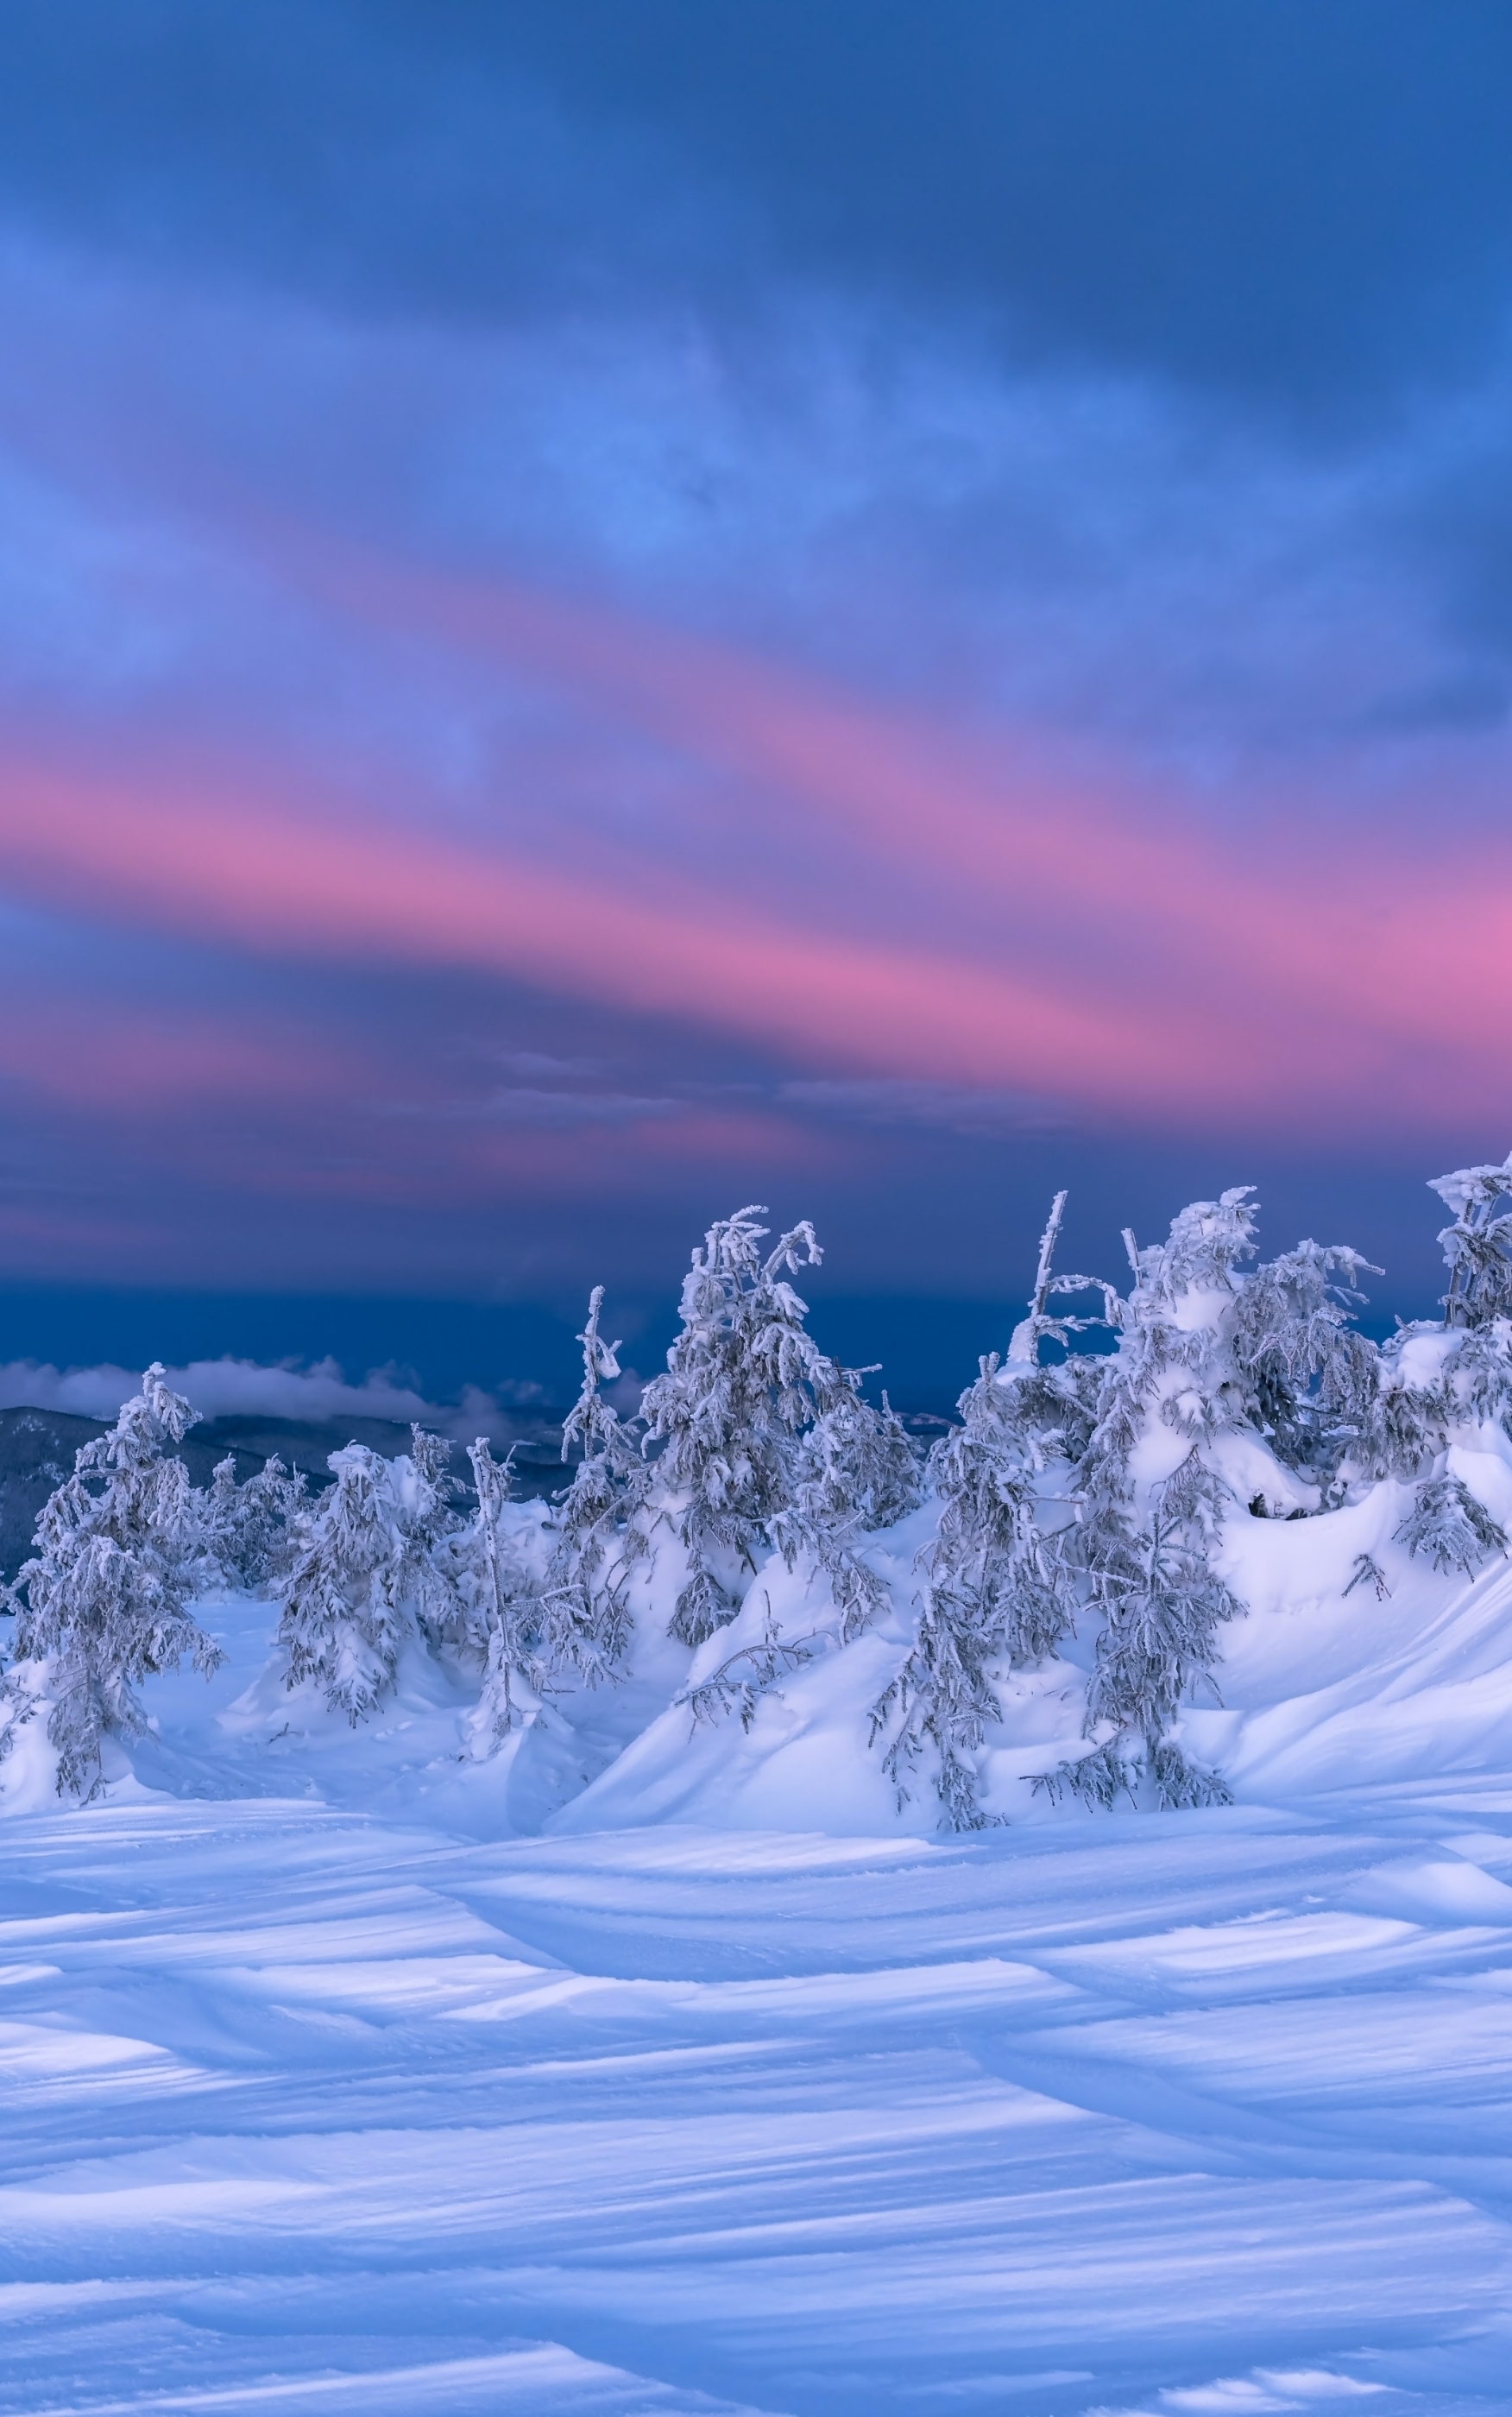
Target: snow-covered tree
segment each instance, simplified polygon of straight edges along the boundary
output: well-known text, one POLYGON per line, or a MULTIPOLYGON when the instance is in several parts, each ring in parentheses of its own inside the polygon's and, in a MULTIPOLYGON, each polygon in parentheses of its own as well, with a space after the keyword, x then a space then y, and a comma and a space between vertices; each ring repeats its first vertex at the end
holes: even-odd
POLYGON ((684 1547, 689 1571, 675 1603, 670 1633, 694 1647, 734 1618, 745 1584, 772 1541, 772 1522, 794 1499, 794 1447, 798 1437, 854 1391, 806 1331, 807 1306, 784 1278, 820 1261, 821 1250, 807 1220, 783 1235, 769 1254, 760 1249, 767 1231, 754 1221, 765 1211, 752 1205, 714 1224, 693 1255, 680 1302, 681 1330, 669 1352, 667 1371, 646 1386, 642 1406, 648 1448, 659 1444, 643 1515, 668 1524, 684 1547))
POLYGON ((1227 1504, 1228 1490, 1192 1449, 1176 1471, 1155 1486, 1145 1518, 1106 1531, 1094 1592, 1106 1613, 1087 1696, 1086 1734, 1106 1725, 1115 1733, 1089 1756, 1047 1778, 1049 1792, 1078 1792, 1085 1801, 1107 1803, 1119 1786, 1134 1794, 1128 1744, 1137 1744, 1157 1801, 1162 1807, 1227 1802, 1230 1794, 1218 1775, 1188 1762, 1166 1733, 1199 1686, 1209 1684, 1218 1655, 1217 1627, 1245 1607, 1211 1567, 1210 1553, 1227 1504))
POLYGON ((397 1457, 390 1467, 401 1550, 394 1587, 399 1601, 412 1604, 422 1635, 430 1646, 467 1658, 472 1643, 469 1609, 459 1589, 447 1547, 462 1524, 453 1506, 452 1448, 448 1440, 413 1422, 411 1453, 397 1457))
POLYGON ((1501 1164, 1461 1169, 1432 1180, 1430 1186, 1451 1210, 1453 1221, 1439 1236, 1451 1276, 1444 1302, 1446 1327, 1476 1328, 1497 1318, 1512 1316, 1512 1156, 1501 1164))
POLYGON ((1368 1403, 1349 1452, 1349 1465, 1367 1483, 1388 1478, 1415 1481, 1430 1469, 1446 1446, 1454 1409, 1451 1389, 1442 1369, 1432 1382, 1414 1382, 1403 1361, 1401 1345, 1412 1330, 1404 1330, 1379 1353, 1377 1388, 1368 1403))
POLYGON ((1252 1271, 1240 1289, 1234 1312, 1233 1348, 1239 1370, 1253 1390, 1246 1407, 1281 1462, 1321 1484, 1331 1482, 1344 1455, 1390 1411, 1378 1412, 1379 1367, 1376 1350, 1350 1323, 1363 1297, 1355 1280, 1364 1272, 1380 1273, 1355 1251, 1344 1246, 1321 1246, 1310 1239, 1252 1271))
POLYGON ((1465 1512, 1466 1488, 1446 1474, 1446 1452, 1456 1442, 1478 1449, 1484 1422, 1512 1433, 1512 1210, 1508 1206, 1512 1159, 1503 1164, 1464 1168, 1436 1179, 1430 1186, 1455 1213, 1440 1236, 1449 1277, 1443 1322, 1418 1321, 1399 1328, 1379 1353, 1379 1385, 1350 1451, 1350 1465, 1367 1481, 1387 1477, 1416 1482, 1419 1497, 1401 1532, 1413 1551, 1426 1552, 1441 1569, 1474 1567, 1493 1546, 1489 1530, 1501 1530, 1476 1505, 1476 1519, 1465 1512))
POLYGON ((286 1657, 288 1682, 292 1687, 311 1679, 323 1688, 329 1705, 345 1712, 354 1725, 372 1709, 395 1680, 401 1646, 412 1630, 405 1583, 412 1557, 393 1467, 375 1452, 355 1442, 331 1455, 328 1464, 336 1482, 310 1515, 304 1544, 286 1580, 278 1640, 286 1657))
POLYGON ((1242 1608, 1210 1563, 1230 1488, 1208 1456, 1222 1435, 1252 1424, 1253 1373, 1234 1349, 1243 1260, 1254 1253, 1251 1187, 1239 1187, 1180 1212, 1165 1243, 1142 1251, 1125 1234, 1135 1284, 1117 1308, 1120 1343, 1101 1383, 1095 1430, 1074 1474, 1079 1523, 1068 1546, 1081 1573, 1090 1606, 1102 1619, 1087 1700, 1085 1735, 1111 1728, 1085 1756, 1045 1775, 1039 1784, 1054 1797, 1067 1793, 1105 1804, 1142 1770, 1160 1803, 1225 1801, 1227 1793, 1217 1775, 1189 1764, 1167 1734, 1182 1703, 1212 1680, 1219 1624, 1242 1608))
POLYGON ((1444 1474, 1427 1482, 1419 1490, 1413 1511, 1396 1531, 1398 1540, 1404 1543, 1412 1555, 1423 1554, 1443 1573, 1456 1568, 1471 1575, 1491 1553, 1507 1549, 1507 1533, 1459 1479, 1444 1474))
POLYGON ((570 1483, 560 1497, 552 1519, 554 1539, 537 1613, 546 1662, 553 1668, 574 1667, 589 1683, 615 1676, 629 1634, 626 1586, 630 1563, 647 1549, 641 1520, 649 1489, 650 1473, 641 1452, 638 1428, 620 1419, 601 1390, 620 1377, 619 1343, 609 1344, 599 1330, 604 1287, 593 1287, 584 1330, 579 1337, 584 1366, 579 1397, 563 1426, 562 1458, 582 1454, 570 1483))
POLYGON ((31 1554, 8 1594, 17 1616, 17 1659, 42 1667, 34 1692, 24 1695, 14 1671, 6 1681, 17 1717, 49 1704, 48 1735, 58 1755, 58 1792, 89 1797, 100 1783, 102 1741, 108 1733, 140 1734, 144 1721, 134 1689, 149 1675, 174 1667, 185 1654, 207 1676, 222 1659, 219 1648, 193 1620, 188 1606, 205 1555, 204 1529, 187 1471, 174 1451, 199 1415, 168 1387, 161 1362, 144 1373, 141 1392, 122 1406, 113 1430, 81 1448, 73 1473, 52 1496, 38 1517, 31 1554))
POLYGON ((843 1385, 815 1423, 800 1436, 791 1457, 790 1500, 771 1514, 768 1531, 791 1570, 803 1560, 825 1580, 838 1615, 839 1643, 848 1644, 880 1614, 888 1601, 886 1584, 863 1556, 866 1536, 892 1526, 916 1507, 921 1493, 919 1463, 903 1426, 885 1394, 880 1410, 865 1401, 859 1391, 862 1372, 842 1371, 843 1385))
POLYGON ((303 1473, 291 1474, 280 1457, 272 1456, 244 1482, 237 1484, 234 1454, 229 1454, 214 1467, 211 1485, 202 1499, 201 1512, 207 1549, 227 1585, 252 1589, 279 1577, 289 1566, 297 1548, 294 1529, 307 1501, 308 1486, 303 1473))
POLYGON ((503 1514, 512 1491, 512 1453, 495 1462, 488 1439, 480 1437, 469 1448, 477 1503, 474 1519, 451 1539, 448 1549, 449 1572, 464 1618, 466 1648, 482 1662, 482 1685, 473 1728, 490 1749, 502 1742, 521 1720, 531 1717, 538 1702, 542 1674, 539 1658, 539 1592, 504 1525, 503 1514))
POLYGON ((980 1361, 978 1378, 957 1404, 960 1423, 941 1439, 930 1455, 928 1476, 941 1509, 936 1537, 920 1558, 925 1576, 916 1642, 871 1714, 873 1742, 885 1736, 885 1767, 903 1801, 914 1767, 932 1746, 936 1788, 945 1819, 957 1830, 982 1825, 976 1761, 989 1727, 1001 1714, 991 1675, 996 1667, 1038 1665, 1074 1626, 1075 1579, 1062 1542, 1072 1514, 1066 1499, 1041 1504, 1042 1482, 1052 1462, 1064 1466, 1085 1447, 1089 1432, 1083 1371, 1039 1364, 1043 1343, 1064 1344, 1093 1321, 1051 1313, 1053 1296, 1108 1290, 1079 1275, 1054 1276, 1051 1261, 1067 1195, 1057 1194, 1043 1236, 1028 1313, 1014 1332, 1006 1363, 993 1354, 980 1361))

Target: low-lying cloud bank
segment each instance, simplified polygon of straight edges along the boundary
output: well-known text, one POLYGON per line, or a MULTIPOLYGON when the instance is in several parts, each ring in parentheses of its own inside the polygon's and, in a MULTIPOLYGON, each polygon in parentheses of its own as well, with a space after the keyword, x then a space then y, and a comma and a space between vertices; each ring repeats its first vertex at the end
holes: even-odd
MULTIPOLYGON (((223 1358, 167 1370, 169 1381, 206 1418, 247 1415, 320 1422, 343 1416, 401 1421, 452 1421, 459 1412, 442 1410, 384 1371, 371 1371, 360 1386, 349 1383, 336 1360, 327 1358, 304 1370, 223 1358)), ((21 1361, 0 1365, 0 1408, 29 1406, 112 1421, 124 1402, 140 1390, 141 1374, 110 1364, 62 1371, 49 1363, 21 1361)), ((476 1395, 476 1409, 495 1410, 491 1398, 476 1395)))

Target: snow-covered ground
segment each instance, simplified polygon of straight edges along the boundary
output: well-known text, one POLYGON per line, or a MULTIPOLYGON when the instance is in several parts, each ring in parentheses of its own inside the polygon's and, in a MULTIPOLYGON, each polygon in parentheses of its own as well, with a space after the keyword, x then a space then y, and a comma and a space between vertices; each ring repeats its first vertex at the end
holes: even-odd
MULTIPOLYGON (((187 1672, 145 1691, 159 1734, 117 1760, 106 1801, 59 1808, 31 1734, 5 1768, 0 2079, 0 2411, 542 2412, 1017 2412, 1507 2411, 1512 2397, 1512 1579, 1504 1558, 1471 1585, 1431 1578, 1382 1546, 1391 1596, 1338 1592, 1361 1539, 1339 1532, 1337 1573, 1317 1558, 1346 1514, 1239 1526, 1252 1613, 1227 1632, 1226 1710, 1193 1716, 1242 1801, 1206 1813, 1051 1815, 1005 1769, 1013 1825, 963 1839, 922 1835, 928 1804, 899 1819, 879 1786, 874 1835, 823 1834, 813 1805, 863 1803, 835 1656, 794 1675, 755 1721, 700 1733, 698 1804, 653 1808, 602 1764, 648 1710, 633 1699, 537 1744, 537 1769, 466 1758, 466 1697, 416 1654, 393 1702, 355 1733, 260 1679, 274 1608, 238 1597, 203 1608, 231 1655, 209 1687, 187 1672), (1282 1565, 1306 1551, 1311 1594, 1282 1565)), ((1046 1737, 1065 1674, 1021 1706, 1023 1741, 1046 1737)))

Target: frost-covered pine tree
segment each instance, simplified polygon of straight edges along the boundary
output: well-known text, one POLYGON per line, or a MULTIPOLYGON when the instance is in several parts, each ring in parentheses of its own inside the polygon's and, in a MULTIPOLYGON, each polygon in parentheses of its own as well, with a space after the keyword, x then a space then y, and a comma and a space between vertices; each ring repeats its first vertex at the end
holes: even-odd
POLYGON ((1439 1235, 1450 1278, 1444 1302, 1445 1330, 1456 1338, 1445 1357, 1444 1409, 1447 1422, 1471 1429, 1483 1421, 1491 1420, 1504 1432, 1512 1432, 1512 1159, 1502 1163, 1461 1170, 1437 1179, 1431 1186, 1454 1212, 1452 1224, 1439 1235))
POLYGON ((1507 1533, 1459 1478, 1443 1474, 1425 1482, 1418 1491, 1414 1508, 1395 1532, 1412 1555, 1423 1554, 1441 1573, 1456 1569, 1466 1574, 1473 1574, 1490 1554, 1507 1549, 1507 1533))
POLYGON ((828 1407, 799 1437, 790 1458, 790 1500, 771 1514, 768 1530, 791 1571, 803 1561, 825 1580, 837 1612, 839 1643, 852 1643, 885 1607, 888 1598, 885 1583, 864 1557, 865 1537, 894 1525, 917 1506, 921 1493, 919 1463, 906 1432, 885 1393, 880 1410, 861 1397, 860 1379, 868 1371, 844 1371, 828 1407))
POLYGON ((1066 1199, 1057 1194, 1041 1241, 1034 1292, 1005 1363, 995 1353, 980 1361, 978 1379, 959 1399, 960 1423, 935 1446, 927 1473, 940 1508, 938 1533, 920 1559, 925 1575, 916 1643, 871 1715, 873 1742, 885 1736, 885 1767, 903 1801, 913 1769, 930 1747, 944 1817, 956 1830, 982 1826, 975 1758, 1000 1709, 991 1676, 997 1666, 1034 1665, 1051 1655, 1074 1623, 1075 1578, 1063 1546, 1071 1513, 1062 1483, 1059 1501, 1042 1502, 1042 1484, 1052 1462, 1066 1466, 1084 1446, 1090 1432, 1083 1369, 1040 1365, 1043 1343, 1064 1344, 1092 1321, 1052 1313, 1053 1297, 1107 1289, 1079 1275, 1054 1276, 1051 1262, 1066 1199))
POLYGON ((1429 1183, 1452 1212, 1452 1224, 1438 1236, 1450 1273, 1449 1290, 1444 1298, 1445 1325, 1450 1328, 1477 1328, 1512 1315, 1512 1156, 1502 1163, 1458 1170, 1429 1183))
POLYGON ((1333 1483, 1342 1461, 1381 1419, 1378 1353, 1352 1326, 1352 1316, 1365 1297, 1356 1286, 1360 1273, 1380 1273, 1360 1254, 1345 1246, 1321 1246, 1310 1239, 1252 1271, 1240 1289, 1234 1314, 1233 1348, 1239 1370, 1251 1391, 1245 1408, 1282 1463, 1325 1490, 1333 1483))
POLYGON ((1161 1807, 1230 1802, 1229 1791, 1217 1774, 1189 1762, 1167 1734, 1183 1706, 1210 1678, 1218 1658, 1218 1625, 1243 1612, 1244 1605, 1212 1569, 1210 1556, 1227 1505, 1228 1490, 1193 1449, 1172 1475, 1154 1487, 1144 1519, 1107 1532, 1094 1573, 1095 1598, 1106 1613, 1088 1689, 1085 1733, 1092 1737, 1105 1724, 1115 1733, 1079 1763, 1064 1766, 1043 1783, 1052 1797, 1066 1791, 1105 1806, 1122 1790, 1134 1796, 1134 1770, 1140 1764, 1161 1807))
POLYGON ((593 1288, 581 1345, 584 1365, 579 1397, 563 1426, 562 1459, 582 1454, 570 1483, 558 1499, 552 1522, 554 1537, 540 1598, 541 1648, 552 1669, 574 1669, 590 1683, 617 1676, 630 1627, 625 1589, 630 1563, 647 1549, 643 1517, 651 1482, 636 1426, 621 1420, 601 1389, 620 1378, 619 1343, 607 1343, 599 1330, 604 1287, 593 1288))
POLYGON ((1451 1446, 1478 1451, 1512 1434, 1512 1163, 1457 1170, 1430 1184, 1454 1214, 1439 1237, 1449 1276, 1442 1326, 1426 1320, 1401 1327, 1382 1351, 1380 1391, 1352 1454, 1363 1476, 1412 1480, 1417 1490, 1413 1508, 1397 1531, 1399 1540, 1440 1570, 1471 1573, 1507 1540, 1500 1524, 1448 1466, 1451 1446))
POLYGON ((401 1551, 394 1586, 399 1601, 412 1604, 423 1638, 433 1648, 452 1651, 466 1660, 472 1645, 469 1607, 459 1589, 448 1546, 462 1524, 454 1507, 451 1442, 412 1421, 412 1452, 391 1463, 391 1477, 401 1551))
POLYGON ((207 1548, 226 1585, 251 1590, 278 1577, 287 1569, 296 1549, 295 1528, 307 1501, 308 1488, 304 1473, 291 1474, 279 1456, 272 1456, 242 1484, 236 1482, 234 1454, 230 1454, 217 1464, 201 1509, 207 1548))
POLYGON ((401 1645, 411 1631, 405 1583, 411 1550, 392 1466, 370 1449, 355 1443, 332 1454, 328 1464, 336 1482, 312 1510, 303 1545, 286 1580, 278 1641, 286 1657, 288 1685, 315 1680, 333 1708, 344 1711, 353 1724, 371 1710, 395 1681, 401 1645))
POLYGON ((482 1683, 472 1732, 491 1751, 537 1708, 540 1691, 538 1589, 505 1526, 503 1515, 512 1492, 512 1453, 495 1462, 487 1437, 479 1437, 469 1449, 477 1503, 474 1519, 450 1541, 448 1554, 452 1582, 466 1622, 466 1649, 482 1663, 482 1683))
POLYGON ((1243 1608, 1212 1567, 1212 1553, 1231 1491, 1208 1454, 1224 1433, 1245 1425, 1253 1378, 1234 1351, 1241 1261, 1253 1253, 1251 1187, 1239 1187, 1180 1212, 1165 1243, 1142 1251, 1125 1234, 1135 1283, 1117 1309, 1120 1341, 1100 1385, 1096 1427, 1074 1474, 1079 1521, 1069 1544, 1099 1628, 1083 1733, 1096 1741, 1088 1755, 1046 1775, 1037 1783, 1051 1794, 1106 1804, 1142 1775, 1159 1804, 1190 1804, 1229 1801, 1218 1775, 1190 1764, 1167 1734, 1182 1704, 1212 1680, 1219 1625, 1243 1608))
POLYGON ((196 1580, 204 1572, 204 1534, 188 1473, 174 1451, 199 1415, 168 1387, 162 1363, 154 1363, 144 1376, 141 1392, 122 1406, 113 1430, 79 1450, 73 1474, 53 1494, 38 1520, 32 1553, 8 1594, 17 1613, 17 1660, 40 1666, 31 1691, 13 1670, 6 1682, 17 1718, 48 1704, 48 1738, 58 1753, 58 1792, 90 1798, 101 1783, 101 1744, 106 1734, 140 1735, 144 1722, 134 1690, 148 1675, 174 1668, 185 1654, 207 1676, 222 1659, 220 1649, 195 1622, 188 1610, 196 1580))
POLYGON ((772 1543, 772 1522, 794 1503, 794 1448, 799 1437, 854 1391, 806 1331, 807 1306, 784 1278, 822 1257, 812 1228, 807 1220, 781 1236, 771 1253, 761 1252, 767 1231, 754 1221, 765 1211, 752 1205, 714 1224, 693 1255, 680 1302, 681 1330, 669 1352, 667 1372, 648 1384, 642 1402, 648 1448, 659 1444, 643 1513, 648 1542, 652 1524, 664 1521, 685 1548, 688 1573, 678 1595, 669 1630, 681 1643, 695 1647, 735 1617, 745 1584, 772 1543))

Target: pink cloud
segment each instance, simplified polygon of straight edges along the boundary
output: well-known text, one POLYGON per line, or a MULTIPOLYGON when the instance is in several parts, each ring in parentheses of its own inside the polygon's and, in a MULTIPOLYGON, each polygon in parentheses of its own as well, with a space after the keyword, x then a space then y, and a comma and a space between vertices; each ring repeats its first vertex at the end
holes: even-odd
MULTIPOLYGON (((566 807, 511 838, 506 815, 465 829, 437 792, 403 791, 391 813, 372 810, 373 767, 362 804, 318 769, 207 749, 196 763, 133 746, 122 773, 63 752, 0 742, 0 866, 33 898, 280 952, 493 972, 612 1006, 681 1017, 775 1047, 799 1066, 1051 1093, 1093 1112, 1214 1125, 1256 1117, 1290 1131, 1395 1115, 1423 1123, 1510 1105, 1500 1037, 1512 1006, 1512 850, 1417 839, 1398 821, 1364 851, 1293 801, 1242 832, 1216 830, 1141 783, 1006 739, 997 749, 748 655, 562 599, 340 555, 299 537, 278 543, 285 575, 376 634, 565 688, 597 727, 638 730, 676 753, 705 786, 709 848, 694 869, 654 825, 626 840, 588 834, 566 807), (774 849, 771 874, 718 875, 752 793, 768 800, 786 838, 808 831, 827 850, 825 879, 808 884, 789 847, 774 849)), ((196 1042, 144 1040, 138 1081, 193 1088, 196 1042)), ((233 1078, 257 1087, 255 1047, 233 1078)))
POLYGON ((340 1091, 354 1081, 355 1071, 352 1059, 295 1031, 253 1035, 203 1008, 173 1019, 108 997, 90 1010, 53 995, 43 1004, 33 996, 28 1013, 0 1013, 0 1078, 73 1107, 129 1116, 212 1102, 310 1100, 340 1091))

